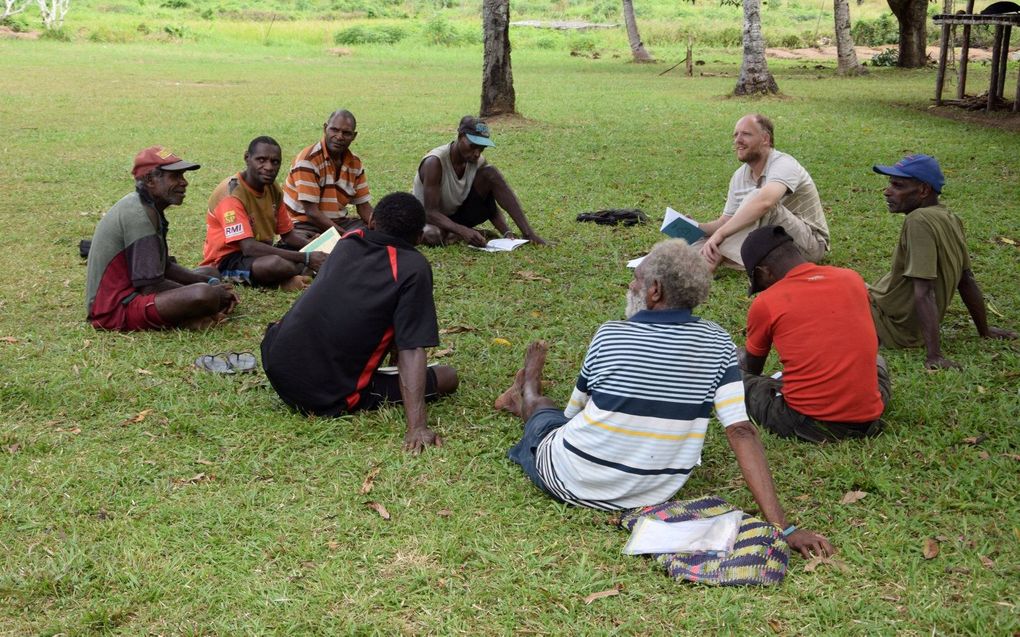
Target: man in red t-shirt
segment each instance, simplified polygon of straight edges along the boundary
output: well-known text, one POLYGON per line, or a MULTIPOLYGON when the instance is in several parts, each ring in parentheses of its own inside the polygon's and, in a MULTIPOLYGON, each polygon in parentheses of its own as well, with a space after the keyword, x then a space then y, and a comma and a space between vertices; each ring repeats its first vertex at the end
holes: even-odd
POLYGON ((202 266, 211 266, 218 269, 221 278, 229 281, 268 286, 279 285, 284 289, 301 289, 306 285, 303 273, 311 274, 321 267, 327 255, 321 252, 298 252, 307 242, 307 237, 296 231, 283 202, 283 193, 275 181, 281 166, 281 148, 273 138, 264 136, 253 139, 244 155, 246 170, 220 182, 210 198, 206 222, 207 229, 202 266), (277 234, 281 237, 283 247, 273 246, 277 234))
POLYGON ((861 276, 849 269, 816 265, 806 261, 782 226, 768 225, 750 232, 741 249, 741 256, 751 282, 750 294, 760 293, 749 308, 747 323, 746 358, 743 362, 746 408, 754 422, 782 437, 794 437, 817 443, 877 435, 885 425, 881 417, 890 395, 890 381, 885 362, 878 354, 878 341, 871 316, 867 288, 861 276), (783 367, 781 378, 761 376, 769 353, 774 344, 783 367))

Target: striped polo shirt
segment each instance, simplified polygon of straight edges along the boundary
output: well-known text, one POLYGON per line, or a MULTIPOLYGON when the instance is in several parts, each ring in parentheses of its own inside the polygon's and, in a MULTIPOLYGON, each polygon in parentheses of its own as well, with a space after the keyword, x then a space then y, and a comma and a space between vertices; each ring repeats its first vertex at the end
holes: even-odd
POLYGON ((347 149, 338 168, 330 157, 323 139, 297 154, 283 186, 284 202, 294 221, 308 221, 304 212, 305 202, 318 204, 318 209, 331 219, 343 218, 347 216, 345 208, 349 204, 356 205, 370 201, 369 187, 361 160, 347 149))
POLYGON ((699 464, 708 422, 713 410, 724 427, 746 420, 743 385, 733 342, 719 325, 693 316, 688 310, 645 310, 624 321, 609 321, 600 327, 592 341, 564 415, 571 420, 544 439, 536 451, 536 467, 546 487, 563 501, 587 507, 611 510, 657 504, 669 499, 683 486, 695 465, 699 464))

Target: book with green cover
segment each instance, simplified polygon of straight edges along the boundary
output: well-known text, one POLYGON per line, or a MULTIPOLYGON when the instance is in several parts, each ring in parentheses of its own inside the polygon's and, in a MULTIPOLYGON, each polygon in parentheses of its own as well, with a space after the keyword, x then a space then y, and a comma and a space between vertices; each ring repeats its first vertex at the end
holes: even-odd
POLYGON ((698 226, 698 222, 676 211, 667 206, 663 223, 660 229, 662 232, 673 238, 679 238, 684 240, 691 245, 706 235, 698 226))

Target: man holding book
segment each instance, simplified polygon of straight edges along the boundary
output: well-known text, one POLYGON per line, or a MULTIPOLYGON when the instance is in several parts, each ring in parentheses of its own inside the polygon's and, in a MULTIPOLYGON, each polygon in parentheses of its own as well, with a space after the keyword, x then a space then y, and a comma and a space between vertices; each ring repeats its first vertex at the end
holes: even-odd
POLYGON ((324 252, 297 252, 308 241, 306 236, 294 230, 294 225, 283 203, 283 193, 276 180, 281 164, 281 147, 272 137, 261 136, 251 141, 244 155, 245 170, 225 179, 217 186, 209 200, 206 221, 206 236, 202 266, 216 267, 222 278, 230 281, 295 290, 305 287, 304 271, 312 273, 320 269, 327 256, 324 252), (273 246, 277 234, 286 248, 273 246))
POLYGON ((714 221, 698 224, 707 237, 700 245, 701 252, 713 270, 720 265, 741 268, 740 248, 749 232, 763 225, 782 225, 807 260, 817 264, 829 249, 828 227, 815 184, 808 173, 792 156, 774 149, 774 129, 771 120, 760 114, 749 114, 737 121, 733 135, 733 143, 737 158, 743 163, 732 176, 723 213, 714 221))

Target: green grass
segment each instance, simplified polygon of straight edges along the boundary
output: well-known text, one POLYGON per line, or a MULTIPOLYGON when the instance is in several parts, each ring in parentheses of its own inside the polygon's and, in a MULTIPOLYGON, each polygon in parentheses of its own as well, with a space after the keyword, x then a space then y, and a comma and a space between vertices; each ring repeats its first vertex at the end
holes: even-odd
MULTIPOLYGON (((400 452, 403 422, 399 408, 335 420, 302 418, 284 409, 262 376, 219 378, 192 370, 195 356, 223 350, 257 350, 264 324, 284 314, 294 296, 243 288, 240 311, 225 327, 204 333, 113 334, 97 332, 83 322, 84 269, 76 250, 104 211, 131 188, 129 164, 137 149, 160 142, 204 166, 193 174, 185 205, 170 210, 172 251, 187 265, 200 261, 206 198, 217 182, 239 168, 247 141, 262 133, 278 138, 288 159, 317 138, 327 112, 344 105, 359 115, 357 151, 365 160, 374 197, 408 187, 422 153, 451 138, 458 116, 478 109, 480 47, 364 46, 341 58, 329 55, 322 25, 291 44, 285 31, 269 45, 200 40, 183 43, 0 42, 1 201, 0 337, 0 392, 0 634, 846 634, 1009 634, 1020 629, 1016 415, 1020 356, 1017 343, 980 342, 961 303, 955 300, 942 329, 944 353, 965 365, 961 372, 925 373, 922 351, 887 352, 895 385, 885 435, 862 443, 815 447, 766 438, 767 451, 790 519, 830 535, 850 569, 807 572, 798 557, 781 588, 724 590, 675 584, 650 561, 620 555, 626 535, 606 524, 607 514, 558 506, 540 495, 503 455, 520 434, 520 423, 489 408, 516 371, 528 340, 550 339, 550 393, 561 401, 567 397, 588 341, 599 322, 622 315, 627 259, 643 253, 659 238, 655 225, 615 229, 575 223, 576 213, 597 208, 639 206, 657 218, 666 204, 704 219, 718 214, 735 160, 728 145, 734 121, 745 112, 762 109, 776 120, 778 145, 810 170, 826 204, 833 239, 832 264, 851 266, 873 281, 886 269, 902 218, 886 214, 872 165, 918 150, 939 156, 948 178, 944 201, 964 219, 977 278, 1006 328, 1018 329, 1017 248, 996 239, 1020 240, 1020 165, 1017 134, 932 117, 926 110, 935 80, 931 71, 880 70, 850 81, 802 63, 770 63, 787 98, 754 102, 729 98, 740 59, 724 51, 706 54, 705 76, 685 78, 608 57, 597 60, 569 57, 564 50, 515 49, 515 80, 524 121, 494 123, 497 146, 486 153, 517 188, 534 226, 556 246, 491 256, 459 247, 425 251, 434 267, 440 326, 467 325, 475 330, 442 337, 464 379, 458 394, 429 408, 430 419, 448 443, 417 458, 400 452), (623 594, 584 605, 585 595, 622 583, 623 594), (357 493, 372 466, 382 467, 371 495, 357 493), (922 543, 941 536, 941 555, 923 560, 922 543), (837 502, 851 488, 870 493, 853 506, 837 502), (385 522, 363 502, 381 501, 394 517, 385 522), (524 281, 522 269, 550 281, 524 281)), ((713 494, 754 510, 721 431, 713 426, 701 465, 681 494, 713 494)), ((721 274, 700 313, 740 336, 748 301, 743 276, 721 274)), ((971 81, 980 87, 986 68, 974 66, 971 81)))

